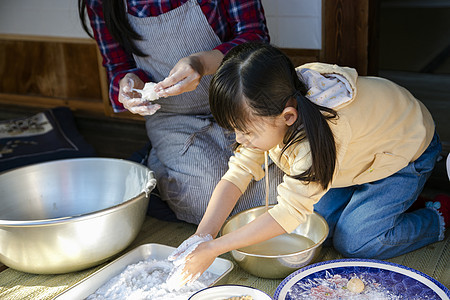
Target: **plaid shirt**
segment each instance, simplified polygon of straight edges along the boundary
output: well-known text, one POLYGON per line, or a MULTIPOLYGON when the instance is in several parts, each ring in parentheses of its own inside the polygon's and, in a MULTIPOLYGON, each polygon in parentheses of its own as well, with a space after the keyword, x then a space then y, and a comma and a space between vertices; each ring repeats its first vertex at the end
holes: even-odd
MULTIPOLYGON (((225 54, 234 46, 248 41, 257 40, 269 41, 269 37, 262 5, 260 0, 197 0, 211 27, 223 43, 215 48, 225 54)), ((144 71, 137 68, 132 55, 124 50, 112 37, 105 26, 102 9, 102 0, 86 0, 87 12, 93 29, 93 33, 103 58, 103 66, 106 68, 110 85, 110 98, 115 113, 125 110, 118 100, 119 82, 127 73, 133 72, 145 82, 152 81, 152 76, 144 71)), ((187 2, 187 0, 127 0, 128 13, 137 17, 157 16, 172 10, 187 2)))

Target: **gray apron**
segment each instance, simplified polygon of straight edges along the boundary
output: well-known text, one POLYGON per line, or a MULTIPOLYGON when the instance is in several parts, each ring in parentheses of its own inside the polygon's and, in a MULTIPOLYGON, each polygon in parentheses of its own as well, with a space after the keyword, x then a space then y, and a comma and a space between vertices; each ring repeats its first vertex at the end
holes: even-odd
MULTIPOLYGON (((152 145, 148 165, 155 173, 158 188, 162 199, 166 201, 179 219, 198 225, 204 213, 214 188, 228 168, 228 160, 232 154, 231 145, 234 141, 234 134, 228 133, 214 122, 209 109, 208 91, 211 75, 203 77, 197 88, 193 91, 157 100, 161 107, 154 115, 146 117, 146 125, 147 133, 152 145)), ((140 18, 128 15, 130 25, 145 39, 137 42, 138 46, 148 57, 135 57, 137 66, 151 74, 156 82, 163 80, 178 61, 182 58, 197 52, 208 51, 222 43, 211 27, 196 0, 190 0, 179 7, 156 17, 140 18)), ((264 179, 259 182, 252 182, 247 190, 237 203, 233 213, 263 204, 265 200, 264 179)), ((276 201, 276 188, 282 177, 281 171, 272 163, 270 176, 272 184, 270 198, 272 203, 276 201)))

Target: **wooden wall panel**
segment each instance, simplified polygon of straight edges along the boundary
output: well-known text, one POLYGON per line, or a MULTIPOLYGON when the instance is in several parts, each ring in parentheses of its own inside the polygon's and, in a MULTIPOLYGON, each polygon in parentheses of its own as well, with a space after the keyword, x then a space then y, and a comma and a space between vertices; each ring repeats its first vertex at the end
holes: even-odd
POLYGON ((25 95, 37 95, 46 97, 75 98, 88 99, 101 102, 100 77, 98 73, 97 56, 95 45, 70 43, 34 41, 0 40, 1 61, 0 66, 0 75, 2 79, 0 83, 0 92, 5 93, 25 95))
POLYGON ((102 77, 98 62, 98 52, 95 42, 85 39, 65 39, 34 37, 0 36, 0 89, 0 103, 31 106, 50 107, 61 105, 68 106, 75 110, 79 110, 98 114, 104 111, 102 90, 104 87, 101 83, 102 77))
POLYGON ((66 97, 76 97, 90 99, 95 101, 102 102, 101 84, 100 83, 101 77, 99 73, 97 59, 97 49, 95 45, 75 44, 64 44, 62 54, 64 58, 65 73, 67 78, 66 97))

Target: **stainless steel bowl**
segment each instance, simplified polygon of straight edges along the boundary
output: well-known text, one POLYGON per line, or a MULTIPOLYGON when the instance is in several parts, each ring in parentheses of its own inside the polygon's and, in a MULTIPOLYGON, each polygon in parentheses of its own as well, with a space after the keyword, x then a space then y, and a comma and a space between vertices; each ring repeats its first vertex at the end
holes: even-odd
MULTIPOLYGON (((266 278, 284 278, 296 270, 311 263, 316 259, 329 232, 328 224, 323 217, 315 212, 308 217, 306 222, 297 227, 291 234, 286 234, 252 246, 231 251, 232 256, 239 266, 248 272, 256 276, 266 278)), ((265 206, 260 206, 238 213, 227 220, 222 228, 221 233, 223 235, 227 234, 249 223, 257 217, 265 212, 265 206)))
POLYGON ((152 171, 142 165, 126 160, 103 158, 80 158, 41 163, 0 173, 0 261, 7 266, 21 271, 40 274, 55 274, 81 270, 101 263, 127 247, 136 237, 143 223, 146 214, 149 194, 156 184, 152 171))

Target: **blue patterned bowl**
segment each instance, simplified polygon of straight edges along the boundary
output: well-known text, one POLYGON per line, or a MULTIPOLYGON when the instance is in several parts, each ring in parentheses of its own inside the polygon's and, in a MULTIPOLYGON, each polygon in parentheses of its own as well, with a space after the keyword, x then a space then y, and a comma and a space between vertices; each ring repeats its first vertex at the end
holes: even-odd
POLYGON ((315 299, 322 299, 319 297, 326 297, 326 299, 368 299, 406 299, 410 300, 429 299, 434 299, 438 300, 445 299, 450 299, 450 291, 443 285, 431 277, 416 270, 400 265, 384 261, 365 259, 343 259, 339 260, 334 260, 313 264, 294 272, 283 280, 276 290, 274 296, 274 300, 315 299), (365 288, 361 294, 353 294, 346 287, 347 280, 356 277, 363 281, 365 288))

